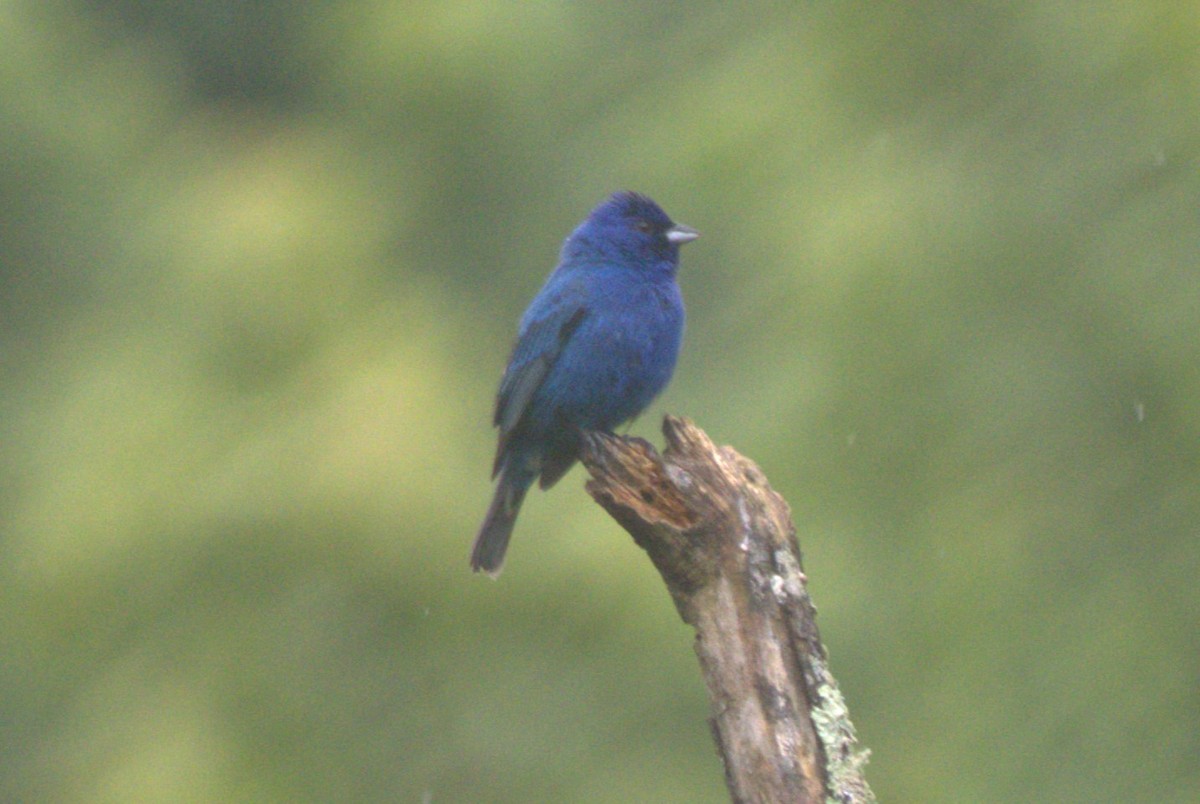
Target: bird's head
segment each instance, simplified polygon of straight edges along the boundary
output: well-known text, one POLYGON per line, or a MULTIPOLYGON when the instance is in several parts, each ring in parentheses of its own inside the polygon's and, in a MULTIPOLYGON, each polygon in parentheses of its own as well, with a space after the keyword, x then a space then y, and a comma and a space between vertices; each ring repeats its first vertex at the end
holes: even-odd
POLYGON ((664 266, 672 272, 677 264, 680 245, 700 237, 699 233, 689 227, 673 222, 658 204, 646 196, 632 192, 619 192, 611 196, 593 210, 568 239, 564 247, 564 259, 592 258, 627 261, 637 266, 653 267, 664 266))

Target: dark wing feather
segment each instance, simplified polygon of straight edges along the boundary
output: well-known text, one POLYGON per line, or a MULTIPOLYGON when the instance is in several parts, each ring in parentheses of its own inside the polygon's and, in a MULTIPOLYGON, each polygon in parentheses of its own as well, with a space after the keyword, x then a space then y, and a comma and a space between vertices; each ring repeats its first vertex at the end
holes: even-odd
POLYGON ((548 489, 560 480, 578 459, 578 450, 574 449, 570 451, 552 452, 544 457, 539 484, 542 489, 548 489))
POLYGON ((494 424, 500 431, 498 447, 493 467, 493 478, 500 472, 509 438, 521 422, 533 398, 562 352, 563 348, 587 315, 587 309, 581 306, 530 323, 522 333, 515 347, 498 391, 494 414, 494 424))

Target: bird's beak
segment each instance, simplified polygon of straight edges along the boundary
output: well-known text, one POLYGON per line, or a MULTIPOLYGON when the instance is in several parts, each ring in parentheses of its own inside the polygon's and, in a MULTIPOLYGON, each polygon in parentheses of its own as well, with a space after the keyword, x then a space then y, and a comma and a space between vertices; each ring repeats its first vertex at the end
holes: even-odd
POLYGON ((694 240, 701 236, 699 232, 685 225, 679 224, 675 224, 665 232, 667 241, 675 245, 686 243, 694 240))

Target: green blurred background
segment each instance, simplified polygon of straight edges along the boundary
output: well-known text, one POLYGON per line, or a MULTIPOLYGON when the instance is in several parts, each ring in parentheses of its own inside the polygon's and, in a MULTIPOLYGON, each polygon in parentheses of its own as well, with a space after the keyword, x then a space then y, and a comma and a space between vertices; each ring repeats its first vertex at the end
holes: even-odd
POLYGON ((1194 801, 1200 786, 1200 11, 1197 2, 926 4, 919 10, 866 3, 484 3, 17 0, 0 4, 0 799, 8 801, 724 801, 726 797, 690 639, 647 560, 582 491, 583 471, 528 501, 500 582, 470 575, 466 553, 490 495, 491 399, 521 311, 554 263, 562 237, 610 190, 641 189, 705 235, 683 253, 690 326, 674 385, 630 430, 655 439, 662 412, 682 413, 759 463, 792 506, 831 659, 872 760, 867 777, 885 802, 1194 801))

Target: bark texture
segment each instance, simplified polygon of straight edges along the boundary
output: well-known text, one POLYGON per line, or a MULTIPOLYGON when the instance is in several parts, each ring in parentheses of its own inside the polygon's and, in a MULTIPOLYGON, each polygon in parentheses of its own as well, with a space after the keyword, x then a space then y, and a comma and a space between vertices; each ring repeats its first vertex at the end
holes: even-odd
POLYGON ((627 530, 650 557, 665 582, 682 619, 696 630, 695 648, 711 701, 711 730, 724 763, 730 797, 736 802, 874 802, 862 772, 868 752, 858 747, 846 707, 828 667, 802 568, 801 555, 787 503, 771 489, 758 466, 729 447, 718 447, 689 420, 667 416, 663 428, 667 446, 661 457, 645 440, 594 433, 586 434, 583 463, 591 474, 587 491, 627 530))

